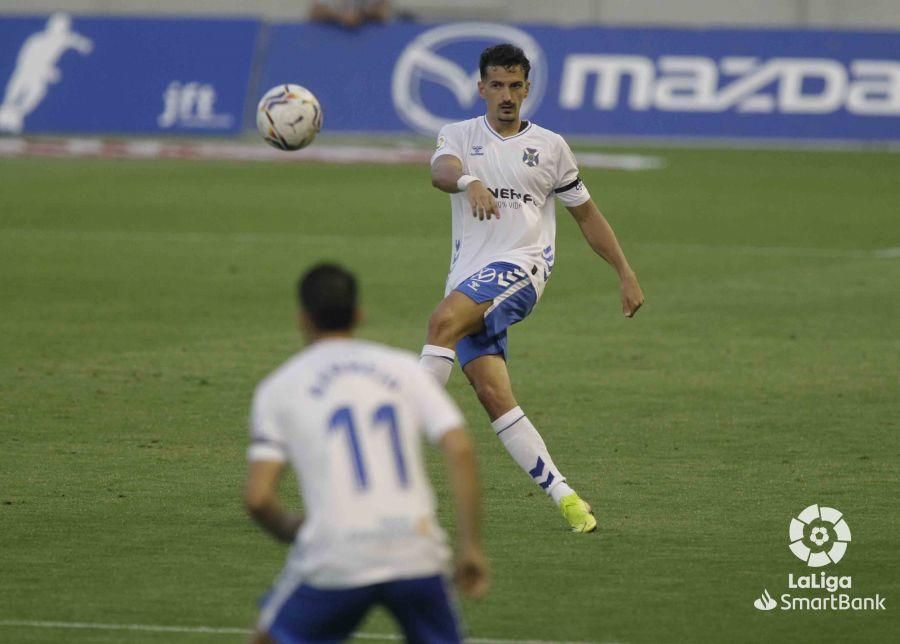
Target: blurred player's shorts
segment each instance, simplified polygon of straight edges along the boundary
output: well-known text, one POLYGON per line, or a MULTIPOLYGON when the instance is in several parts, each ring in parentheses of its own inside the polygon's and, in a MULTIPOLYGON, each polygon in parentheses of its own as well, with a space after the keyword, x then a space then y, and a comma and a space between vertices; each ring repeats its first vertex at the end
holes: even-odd
POLYGON ((424 578, 396 580, 366 586, 341 589, 320 589, 304 584, 297 587, 285 597, 278 585, 262 599, 261 606, 261 619, 258 628, 282 644, 292 644, 304 642, 340 642, 348 640, 371 608, 379 605, 385 607, 399 623, 408 642, 461 643, 461 631, 454 606, 455 600, 444 577, 438 575, 424 578))
POLYGON ((461 282, 454 290, 458 291, 478 303, 494 301, 484 314, 485 327, 481 332, 464 338, 457 343, 456 352, 461 366, 482 355, 501 355, 507 360, 507 329, 512 325, 524 319, 534 307, 537 301, 537 293, 527 273, 517 265, 505 262, 496 262, 490 264, 461 282))

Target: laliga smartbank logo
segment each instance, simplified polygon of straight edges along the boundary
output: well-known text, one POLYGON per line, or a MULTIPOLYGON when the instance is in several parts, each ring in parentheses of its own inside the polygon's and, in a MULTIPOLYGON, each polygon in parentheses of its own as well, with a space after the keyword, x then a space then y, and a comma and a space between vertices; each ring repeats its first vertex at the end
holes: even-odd
MULTIPOLYGON (((771 595, 767 587, 753 602, 754 607, 761 611, 771 611, 779 608, 783 611, 820 611, 824 610, 853 611, 885 610, 885 598, 877 594, 873 596, 862 596, 840 591, 853 590, 853 581, 850 575, 832 575, 823 571, 816 574, 787 574, 787 587, 790 592, 785 592, 776 598, 771 595)), ((850 528, 842 513, 834 508, 814 504, 807 507, 789 522, 789 550, 809 568, 818 568, 837 564, 845 556, 851 537, 850 528)))
POLYGON ((843 557, 851 540, 850 530, 841 512, 833 508, 811 505, 806 508, 796 517, 791 519, 789 527, 790 550, 810 567, 816 568, 839 562, 843 557))

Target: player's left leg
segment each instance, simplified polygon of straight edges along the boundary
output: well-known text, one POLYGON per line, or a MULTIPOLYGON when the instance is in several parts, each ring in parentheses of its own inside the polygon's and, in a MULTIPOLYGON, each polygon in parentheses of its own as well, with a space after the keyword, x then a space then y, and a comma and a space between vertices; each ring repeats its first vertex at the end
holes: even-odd
POLYGON ((542 437, 515 399, 503 354, 489 354, 477 357, 464 365, 463 370, 473 387, 482 405, 489 415, 493 429, 511 456, 542 490, 549 495, 560 508, 573 530, 580 532, 591 532, 596 526, 596 521, 590 512, 590 508, 577 496, 555 464, 542 437))
MULTIPOLYGON (((555 464, 541 435, 518 404, 514 396, 505 360, 506 338, 504 331, 501 342, 497 342, 494 348, 495 353, 488 353, 472 358, 472 339, 467 337, 460 352, 461 360, 471 359, 464 364, 463 370, 488 414, 494 431, 514 460, 557 505, 574 532, 592 532, 596 527, 596 521, 591 512, 590 506, 577 496, 555 464)), ((482 351, 492 351, 486 341, 482 351)))

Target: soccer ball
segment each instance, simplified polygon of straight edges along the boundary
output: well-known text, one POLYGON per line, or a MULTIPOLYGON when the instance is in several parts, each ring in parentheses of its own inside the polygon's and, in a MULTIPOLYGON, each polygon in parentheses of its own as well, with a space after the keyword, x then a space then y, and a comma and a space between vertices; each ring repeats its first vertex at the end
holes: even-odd
POLYGON ((274 87, 263 96, 258 105, 257 112, 257 128, 264 140, 274 147, 283 150, 298 150, 310 145, 322 127, 323 115, 318 100, 309 90, 301 86, 292 84, 285 84, 274 87))

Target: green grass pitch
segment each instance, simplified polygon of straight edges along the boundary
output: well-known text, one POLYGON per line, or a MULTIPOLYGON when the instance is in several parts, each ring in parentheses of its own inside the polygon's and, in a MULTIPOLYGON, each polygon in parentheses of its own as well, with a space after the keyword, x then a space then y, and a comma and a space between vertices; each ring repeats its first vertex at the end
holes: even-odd
MULTIPOLYGON (((520 402, 542 432, 558 465, 597 512, 601 528, 590 536, 568 534, 559 513, 507 456, 458 371, 449 390, 464 409, 478 447, 483 483, 486 545, 495 570, 493 591, 484 601, 462 603, 468 631, 474 638, 594 642, 889 641, 899 632, 900 366, 900 256, 875 251, 900 246, 900 154, 679 150, 658 151, 668 167, 650 172, 584 171, 585 182, 618 233, 646 291, 647 305, 633 321, 621 317, 614 274, 588 248, 568 214, 560 208, 556 270, 539 308, 510 334, 510 369, 520 402), (843 510, 853 535, 845 558, 826 572, 852 576, 853 594, 887 597, 884 612, 760 612, 751 603, 764 591, 786 593, 787 575, 809 571, 788 549, 788 520, 813 502, 843 510)), ((255 602, 281 566, 285 551, 252 526, 240 507, 249 398, 255 383, 300 346, 293 324, 293 284, 301 269, 321 258, 341 260, 360 274, 368 319, 361 336, 419 351, 428 314, 440 298, 450 249, 448 199, 430 186, 426 167, 2 159, 0 174, 0 642, 240 642, 242 635, 34 628, 1 623, 18 620, 247 628, 255 615, 255 602)), ((445 479, 431 459, 444 525, 453 524, 445 479)), ((361 629, 366 633, 394 633, 387 616, 376 612, 361 629)))

